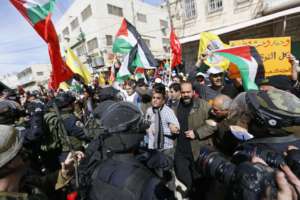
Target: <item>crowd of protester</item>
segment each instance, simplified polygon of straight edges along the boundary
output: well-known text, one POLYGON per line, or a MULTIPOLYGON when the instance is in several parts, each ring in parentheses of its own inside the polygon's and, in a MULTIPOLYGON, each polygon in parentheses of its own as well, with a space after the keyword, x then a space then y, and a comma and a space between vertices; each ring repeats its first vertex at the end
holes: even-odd
MULTIPOLYGON (((105 178, 109 174, 115 178, 107 177, 106 185, 101 182, 98 189, 96 183, 86 189, 89 194, 98 190, 101 195, 87 195, 85 199, 118 199, 120 191, 111 189, 108 185, 118 185, 120 181, 134 193, 123 199, 274 199, 283 200, 300 198, 300 149, 299 127, 300 123, 300 90, 296 58, 289 56, 294 71, 292 77, 282 76, 268 77, 259 81, 259 91, 244 91, 241 78, 229 79, 227 72, 217 67, 203 69, 202 61, 206 58, 201 58, 188 75, 178 71, 151 74, 146 72, 146 76, 137 80, 133 78, 124 81, 101 85, 96 83, 89 86, 83 84, 80 90, 72 91, 50 91, 41 86, 39 90, 31 91, 4 89, 0 95, 0 199, 24 199, 34 195, 36 199, 83 199, 84 180, 90 175, 94 180, 97 175, 85 174, 91 165, 90 159, 98 152, 100 167, 105 178), (145 132, 138 142, 138 147, 134 147, 134 156, 150 170, 160 182, 154 191, 144 182, 142 173, 129 180, 123 178, 124 174, 134 174, 133 170, 124 172, 116 164, 110 163, 115 172, 101 168, 101 161, 110 158, 115 154, 132 153, 131 140, 127 140, 127 130, 134 130, 132 121, 136 122, 134 117, 136 113, 140 113, 139 124, 145 132), (119 110, 115 111, 113 102, 121 102, 119 110), (110 136, 120 132, 126 133, 115 138, 110 136), (123 126, 124 122, 130 123, 130 128, 123 126), (131 188, 133 180, 136 187, 131 188), (112 142, 106 139, 112 137, 112 142)), ((129 135, 133 138, 135 134, 129 135)))

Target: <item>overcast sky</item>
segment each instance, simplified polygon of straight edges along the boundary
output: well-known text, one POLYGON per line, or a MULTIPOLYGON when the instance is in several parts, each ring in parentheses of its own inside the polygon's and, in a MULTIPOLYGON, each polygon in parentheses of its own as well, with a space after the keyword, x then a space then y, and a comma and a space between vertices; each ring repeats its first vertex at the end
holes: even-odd
MULTIPOLYGON (((44 41, 39 37, 35 31, 29 24, 10 3, 9 0, 1 0, 0 9, 0 25, 1 29, 0 34, 0 75, 20 71, 25 68, 30 64, 39 63, 50 63, 49 59, 47 47, 44 41)), ((55 22, 71 4, 74 0, 57 0, 56 8, 53 14, 53 21, 55 22)), ((143 0, 146 2, 157 5, 163 1, 161 0, 143 0)))

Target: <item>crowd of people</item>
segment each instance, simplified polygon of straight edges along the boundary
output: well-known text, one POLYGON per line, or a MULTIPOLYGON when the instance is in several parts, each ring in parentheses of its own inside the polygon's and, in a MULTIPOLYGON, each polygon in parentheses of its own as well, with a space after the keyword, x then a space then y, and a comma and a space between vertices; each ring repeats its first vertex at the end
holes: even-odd
POLYGON ((287 200, 300 198, 300 99, 300 85, 298 81, 298 66, 295 58, 290 56, 293 72, 292 77, 282 76, 267 77, 257 82, 260 89, 256 91, 244 91, 241 78, 229 79, 227 72, 215 66, 203 71, 203 61, 206 57, 201 57, 194 68, 187 75, 179 71, 158 73, 146 73, 144 77, 137 80, 133 78, 126 81, 103 85, 82 85, 82 91, 50 91, 40 86, 40 90, 30 91, 6 89, 1 92, 0 109, 0 199, 90 199, 94 200, 121 199, 131 200, 138 199, 236 199, 255 200, 270 199, 287 200))

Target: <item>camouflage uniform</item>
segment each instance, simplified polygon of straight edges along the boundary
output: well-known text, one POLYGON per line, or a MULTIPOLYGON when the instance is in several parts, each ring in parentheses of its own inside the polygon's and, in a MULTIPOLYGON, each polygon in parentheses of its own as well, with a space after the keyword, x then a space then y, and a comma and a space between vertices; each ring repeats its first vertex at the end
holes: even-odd
POLYGON ((23 141, 18 132, 13 126, 0 125, 0 169, 1 173, 10 175, 8 176, 4 175, 3 174, 2 181, 9 181, 9 176, 14 177, 19 177, 20 175, 15 170, 11 171, 6 167, 9 162, 13 167, 15 164, 15 159, 20 159, 20 161, 16 161, 19 168, 26 168, 24 175, 21 177, 20 182, 11 183, 14 184, 19 184, 19 191, 13 192, 8 192, 4 191, 0 192, 0 200, 5 199, 14 199, 18 200, 29 199, 43 200, 48 199, 49 195, 56 197, 55 190, 58 190, 64 187, 70 181, 71 177, 64 179, 60 171, 55 172, 46 176, 33 175, 24 161, 20 153, 22 151, 23 141))

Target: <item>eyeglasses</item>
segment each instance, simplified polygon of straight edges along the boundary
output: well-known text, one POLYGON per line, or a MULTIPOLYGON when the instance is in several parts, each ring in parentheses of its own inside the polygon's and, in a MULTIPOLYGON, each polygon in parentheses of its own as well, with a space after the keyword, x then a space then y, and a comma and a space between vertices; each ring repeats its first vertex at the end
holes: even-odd
POLYGON ((221 73, 214 74, 210 75, 214 78, 218 77, 222 77, 223 75, 222 71, 221 73))

